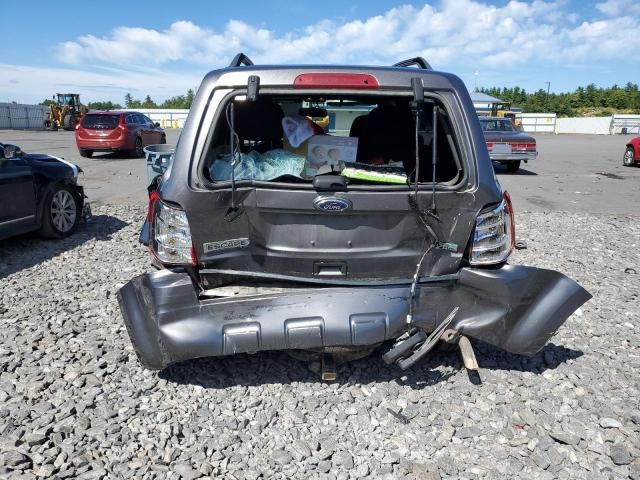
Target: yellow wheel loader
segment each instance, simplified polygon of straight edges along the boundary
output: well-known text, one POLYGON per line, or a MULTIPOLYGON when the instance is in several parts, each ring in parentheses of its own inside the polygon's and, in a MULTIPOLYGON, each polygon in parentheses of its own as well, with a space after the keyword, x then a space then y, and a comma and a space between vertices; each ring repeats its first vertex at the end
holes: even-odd
POLYGON ((79 94, 67 93, 58 93, 53 97, 54 103, 50 104, 50 110, 47 117, 43 123, 44 130, 57 130, 62 127, 65 130, 74 130, 81 117, 88 111, 88 108, 80 103, 79 94))
POLYGON ((513 122, 516 127, 520 128, 522 123, 520 119, 516 118, 516 114, 511 110, 511 102, 503 102, 501 103, 496 103, 492 105, 492 116, 502 118, 510 118, 513 122))

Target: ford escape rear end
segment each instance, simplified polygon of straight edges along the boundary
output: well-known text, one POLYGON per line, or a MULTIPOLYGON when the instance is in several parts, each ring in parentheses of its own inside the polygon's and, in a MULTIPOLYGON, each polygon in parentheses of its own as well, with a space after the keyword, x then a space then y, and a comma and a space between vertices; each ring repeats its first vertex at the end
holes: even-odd
POLYGON ((467 343, 470 336, 518 354, 533 354, 541 348, 568 316, 591 296, 577 284, 558 272, 506 264, 515 242, 514 214, 510 199, 497 182, 473 105, 463 83, 454 75, 434 71, 420 57, 391 67, 255 66, 241 54, 229 68, 210 72, 202 82, 177 146, 174 161, 152 191, 144 233, 156 265, 162 270, 135 277, 118 292, 120 307, 135 350, 144 366, 156 369, 191 358, 278 349, 363 354, 387 341, 396 341, 383 358, 404 368, 410 367, 441 340, 467 343), (312 119, 329 117, 329 122, 317 123, 312 119))

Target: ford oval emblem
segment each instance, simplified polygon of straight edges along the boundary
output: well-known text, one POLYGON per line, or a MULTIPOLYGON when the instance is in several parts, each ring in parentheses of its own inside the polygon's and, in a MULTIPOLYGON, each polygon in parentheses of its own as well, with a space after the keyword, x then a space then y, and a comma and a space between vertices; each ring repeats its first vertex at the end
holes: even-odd
POLYGON ((352 202, 348 199, 332 196, 322 196, 324 197, 319 197, 314 200, 313 204, 316 209, 327 212, 341 212, 352 208, 352 202))

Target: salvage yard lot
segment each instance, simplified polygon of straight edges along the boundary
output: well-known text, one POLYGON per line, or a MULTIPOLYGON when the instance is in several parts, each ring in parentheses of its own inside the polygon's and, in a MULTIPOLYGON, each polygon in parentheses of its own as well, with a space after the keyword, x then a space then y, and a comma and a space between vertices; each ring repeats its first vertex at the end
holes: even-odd
MULTIPOLYGON (((82 165, 89 198, 96 206, 93 219, 70 238, 52 243, 29 235, 0 242, 0 476, 5 468, 44 478, 257 478, 385 478, 640 478, 640 295, 640 228, 637 213, 640 170, 621 167, 624 137, 538 135, 540 158, 513 175, 497 168, 499 180, 512 194, 516 210, 517 236, 528 248, 517 251, 511 261, 559 270, 582 284, 595 297, 568 320, 542 352, 528 359, 475 342, 482 384, 470 382, 458 353, 436 352, 408 372, 383 364, 379 353, 339 368, 336 383, 323 383, 301 363, 280 352, 192 361, 173 366, 158 374, 142 369, 134 354, 119 312, 114 292, 131 277, 150 269, 148 254, 136 241, 145 212, 144 159, 120 159, 109 155, 80 160, 68 132, 0 132, 0 142, 14 142, 27 151, 52 153, 82 165)), ((168 130, 168 143, 174 142, 178 132, 168 130)))
MULTIPOLYGON (((522 166, 518 173, 510 174, 501 166, 496 167, 499 180, 512 196, 516 213, 523 211, 576 211, 611 214, 632 214, 638 212, 638 186, 640 182, 640 168, 627 168, 622 166, 622 158, 628 136, 576 135, 536 134, 540 154, 538 159, 522 166)), ((146 205, 146 167, 144 159, 129 158, 114 154, 98 154, 92 159, 80 158, 75 144, 73 132, 14 131, 0 130, 0 143, 13 143, 21 146, 24 151, 34 153, 47 153, 62 157, 79 165, 86 173, 81 179, 92 204, 146 205)), ((168 144, 176 144, 180 130, 169 129, 166 133, 168 144)))

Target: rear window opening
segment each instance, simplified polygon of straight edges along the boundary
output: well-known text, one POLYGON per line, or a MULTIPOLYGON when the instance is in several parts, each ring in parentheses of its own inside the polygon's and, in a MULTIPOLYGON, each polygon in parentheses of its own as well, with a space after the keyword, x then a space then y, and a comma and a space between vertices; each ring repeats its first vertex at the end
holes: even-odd
POLYGON ((117 127, 120 119, 120 115, 114 114, 86 114, 83 118, 81 124, 83 128, 92 129, 113 129, 117 127))
POLYGON ((512 120, 508 119, 484 119, 480 118, 480 122, 483 132, 507 132, 518 133, 520 130, 513 124, 512 120))
POLYGON ((418 169, 419 183, 430 183, 433 179, 434 109, 437 123, 435 133, 437 166, 436 171, 436 182, 454 185, 462 178, 462 164, 451 121, 446 108, 438 99, 426 97, 424 103, 415 108, 409 96, 370 95, 334 96, 329 98, 311 97, 302 94, 282 96, 261 94, 257 101, 247 101, 244 96, 237 96, 221 106, 221 112, 211 134, 202 164, 204 177, 214 186, 227 186, 233 174, 236 183, 248 182, 311 183, 316 176, 341 175, 352 185, 407 185, 415 182, 418 169), (419 168, 416 169, 416 142, 418 149, 419 168), (420 118, 416 133, 416 116, 420 118))

